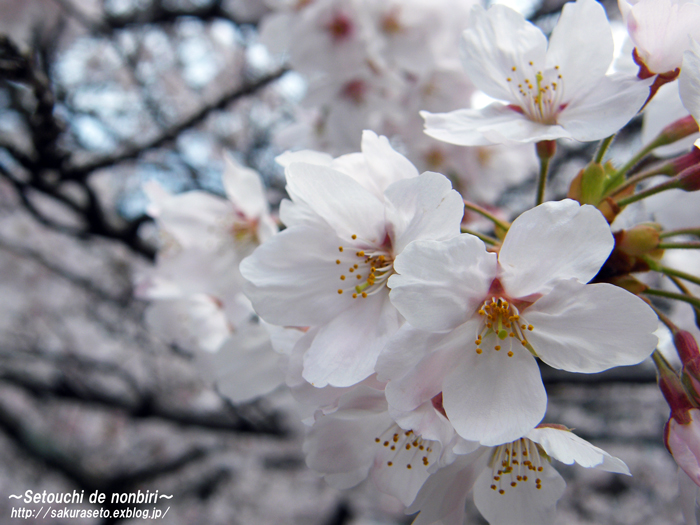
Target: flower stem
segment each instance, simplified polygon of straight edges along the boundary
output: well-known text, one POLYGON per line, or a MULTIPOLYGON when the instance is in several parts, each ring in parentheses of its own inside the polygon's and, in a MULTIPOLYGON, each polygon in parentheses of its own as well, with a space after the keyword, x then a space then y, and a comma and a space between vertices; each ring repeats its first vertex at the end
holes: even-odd
POLYGON ((494 238, 466 228, 461 228, 461 232, 476 236, 484 242, 484 243, 492 245, 497 245, 501 242, 494 238))
POLYGON ((700 309, 700 299, 696 297, 678 293, 670 292, 663 290, 653 289, 649 288, 643 292, 644 294, 672 299, 678 300, 692 305, 700 309))
POLYGON ((556 141, 550 140, 541 141, 536 144, 536 150, 540 163, 540 168, 538 180, 536 203, 535 204, 536 206, 544 202, 545 190, 548 174, 550 162, 556 151, 556 141))
POLYGON ((644 147, 639 151, 624 165, 617 171, 616 175, 622 174, 625 175, 636 166, 639 162, 656 148, 666 143, 658 138, 656 139, 644 147))
POLYGON ((510 225, 504 222, 497 218, 485 209, 478 205, 465 200, 464 202, 465 208, 475 212, 480 215, 486 218, 492 222, 497 226, 505 231, 508 231, 510 225))
POLYGON ((659 233, 659 239, 680 235, 691 235, 695 236, 700 237, 700 228, 686 228, 682 229, 670 230, 659 233))
POLYGON ((615 138, 616 134, 614 134, 602 140, 599 145, 596 153, 593 162, 597 164, 602 164, 603 159, 609 147, 615 138))
POLYGON ((677 242, 659 243, 658 248, 661 249, 700 249, 700 242, 694 241, 687 242, 677 242))
POLYGON ((666 275, 671 276, 677 277, 684 280, 695 284, 700 285, 700 277, 677 270, 660 265, 657 265, 656 270, 666 275))
POLYGON ((644 180, 657 175, 667 175, 667 170, 668 164, 659 167, 650 169, 639 173, 631 177, 622 184, 612 189, 612 190, 607 196, 613 196, 618 194, 629 187, 635 185, 644 180))
POLYGON ((625 206, 666 190, 678 188, 680 185, 678 181, 674 178, 640 192, 627 197, 623 197, 615 202, 621 207, 625 206))

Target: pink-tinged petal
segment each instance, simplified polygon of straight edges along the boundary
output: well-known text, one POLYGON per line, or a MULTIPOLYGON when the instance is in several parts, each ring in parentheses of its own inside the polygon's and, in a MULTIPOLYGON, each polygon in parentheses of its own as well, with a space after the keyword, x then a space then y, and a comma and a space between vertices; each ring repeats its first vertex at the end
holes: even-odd
MULTIPOLYGON (((388 447, 379 446, 371 476, 374 483, 380 491, 392 495, 398 499, 405 505, 411 504, 422 486, 429 476, 428 469, 429 465, 424 465, 422 457, 438 456, 440 450, 432 450, 428 456, 423 456, 427 451, 419 452, 417 448, 415 452, 405 451, 403 442, 399 442, 400 450, 392 450, 388 447)), ((428 446, 440 448, 438 443, 432 443, 428 446)), ((403 429, 397 428, 398 433, 403 429)))
MULTIPOLYGON (((541 481, 541 489, 537 488, 533 479, 524 482, 520 482, 513 488, 507 483, 503 483, 503 495, 490 487, 494 484, 492 471, 488 469, 484 470, 474 484, 474 503, 484 518, 492 525, 522 525, 526 524, 549 525, 554 523, 556 504, 559 498, 563 495, 566 485, 565 481, 550 464, 544 460, 543 464, 544 470, 536 475, 541 481)), ((510 480, 506 475, 502 478, 510 480)))
MULTIPOLYGON (((416 409, 425 402, 430 400, 442 391, 444 378, 454 367, 464 346, 464 338, 475 332, 477 326, 473 323, 459 328, 446 335, 431 337, 428 341, 433 345, 428 348, 430 352, 404 375, 388 382, 385 392, 389 405, 394 409, 406 412, 416 409)), ((424 338, 417 338, 411 345, 417 346, 426 341, 424 338)))
POLYGON ((254 325, 241 332, 234 333, 216 353, 198 354, 197 365, 204 377, 214 382, 218 391, 236 403, 245 402, 273 391, 284 382, 284 373, 281 361, 282 356, 273 350, 270 338, 264 328, 259 325, 254 325))
POLYGON ((490 145, 508 142, 534 142, 544 140, 554 140, 560 138, 570 138, 569 132, 559 125, 542 124, 531 120, 522 113, 509 106, 497 102, 478 110, 470 109, 462 109, 446 113, 433 114, 424 111, 420 113, 425 120, 425 134, 442 141, 458 145, 475 146, 490 145))
POLYGON ((464 202, 459 193, 452 189, 452 184, 445 176, 438 173, 426 172, 419 176, 406 180, 399 181, 388 187, 385 193, 387 202, 386 219, 391 225, 392 248, 395 254, 401 253, 409 242, 422 239, 441 240, 449 239, 459 235, 461 222, 464 212, 464 202))
POLYGON ((565 91, 564 100, 568 101, 575 97, 576 93, 587 92, 594 88, 605 74, 613 58, 614 46, 611 29, 604 9, 601 4, 593 0, 580 0, 565 4, 558 22, 551 34, 547 51, 547 68, 559 66, 558 70, 563 79, 559 86, 565 91))
POLYGON ((439 334, 415 329, 410 324, 406 323, 401 328, 387 343, 384 349, 378 358, 376 368, 379 379, 384 381, 401 378, 407 374, 427 355, 433 352, 439 342, 445 339, 445 334, 439 334))
POLYGON ((470 318, 483 300, 496 273, 497 267, 496 255, 487 252, 482 241, 474 236, 464 234, 447 241, 417 241, 408 245, 394 262, 394 269, 399 273, 389 278, 390 298, 397 308, 415 328, 431 331, 443 331, 455 328, 470 318))
POLYGON ((214 248, 220 243, 220 235, 218 231, 222 219, 232 213, 232 208, 230 203, 221 198, 202 191, 190 191, 159 201, 157 219, 159 226, 173 236, 182 247, 201 247, 209 249, 214 248))
POLYGON ((534 428, 524 436, 539 444, 550 457, 569 465, 576 463, 587 468, 595 468, 609 472, 631 475, 628 468, 622 460, 612 456, 600 448, 596 447, 569 431, 550 427, 534 428))
POLYGON ((385 413, 377 415, 353 419, 342 419, 331 416, 323 416, 313 426, 306 438, 303 449, 306 454, 306 463, 312 469, 325 475, 326 481, 337 489, 347 489, 357 484, 366 478, 373 464, 377 445, 374 441, 375 437, 392 423, 385 413))
POLYGON ((683 52, 688 49, 691 38, 700 39, 700 6, 691 1, 653 0, 643 0, 634 5, 628 15, 627 24, 630 35, 635 44, 639 56, 648 69, 653 73, 659 74, 669 72, 681 66, 683 52))
MULTIPOLYGON (((437 442, 441 444, 443 448, 439 453, 445 452, 445 447, 449 446, 454 440, 456 435, 450 422, 436 409, 431 401, 427 401, 415 409, 407 412, 395 410, 390 406, 389 413, 393 420, 402 428, 411 430, 423 439, 437 442)), ((433 454, 431 464, 435 464, 437 454, 433 454)), ((473 450, 480 445, 473 442, 473 450)))
POLYGON ((690 50, 686 51, 683 56, 683 63, 678 81, 679 81, 679 93, 684 106, 697 122, 700 122, 700 45, 697 41, 693 41, 690 50))
POLYGON ((552 367, 573 372, 596 373, 613 367, 637 364, 649 356, 659 341, 653 333, 658 327, 658 319, 650 307, 636 296, 618 287, 607 284, 593 284, 585 285, 574 280, 558 282, 550 293, 536 301, 521 317, 535 329, 526 332, 526 337, 539 357, 552 367))
POLYGON ((679 501, 685 521, 685 525, 698 525, 697 515, 696 513, 698 493, 699 488, 695 483, 681 468, 678 469, 679 491, 679 501))
POLYGON ((318 216, 309 206, 302 202, 298 203, 293 202, 287 199, 283 199, 280 204, 280 208, 279 213, 281 222, 288 228, 295 226, 304 225, 316 228, 319 223, 324 223, 323 219, 318 216))
POLYGON ((494 5, 486 11, 482 8, 476 7, 472 10, 469 27, 463 32, 460 48, 460 52, 465 70, 476 87, 495 99, 510 101, 514 100, 512 88, 507 80, 512 74, 512 69, 533 62, 537 68, 543 69, 547 44, 547 40, 542 31, 528 21, 519 13, 503 5, 494 5))
MULTIPOLYGON (((308 425, 312 424, 319 409, 323 412, 328 413, 336 410, 341 399, 349 393, 355 386, 347 388, 337 388, 330 386, 322 388, 317 388, 311 385, 302 377, 303 369, 303 357, 310 347, 318 331, 318 328, 312 328, 301 337, 292 350, 287 368, 286 382, 298 404, 300 411, 304 413, 303 422, 308 425)), ((386 401, 383 406, 386 408, 386 401)))
POLYGON ((557 279, 575 278, 582 282, 587 282, 594 277, 614 247, 614 241, 608 224, 602 215, 595 207, 587 205, 582 206, 575 201, 567 199, 559 202, 546 202, 520 215, 511 225, 498 256, 501 272, 501 281, 507 293, 512 297, 523 297, 535 293, 544 293, 551 288, 551 282, 557 279))
POLYGON ((286 168, 287 190, 293 201, 305 203, 320 217, 324 219, 342 238, 349 238, 355 234, 368 242, 381 244, 385 235, 384 226, 384 203, 368 190, 350 177, 335 170, 322 166, 300 163, 293 163, 286 168))
POLYGON ((350 386, 363 380, 374 373, 377 358, 388 340, 402 325, 403 319, 389 300, 385 291, 366 298, 346 298, 351 304, 346 310, 321 327, 304 359, 304 368, 303 377, 316 387, 323 387, 328 384, 338 387, 350 386))
POLYGON ((499 351, 486 347, 480 355, 466 348, 443 382, 443 406, 456 431, 466 440, 478 441, 483 445, 497 445, 520 438, 539 423, 545 414, 547 399, 537 363, 530 353, 518 344, 511 347, 512 338, 507 338, 499 351), (512 349, 512 358, 506 354, 512 349))
POLYGON ((466 456, 459 457, 454 463, 440 469, 429 477, 419 492, 414 501, 406 510, 406 514, 420 512, 411 525, 463 525, 465 518, 465 506, 467 497, 478 477, 486 466, 489 448, 482 447, 476 451, 466 456))
POLYGON ((678 423, 674 418, 669 419, 667 433, 667 444, 677 464, 690 478, 696 485, 700 486, 700 410, 696 409, 691 409, 688 413, 691 419, 691 423, 685 424, 678 423))
POLYGON ((255 219, 269 213, 269 206, 262 181, 260 175, 254 170, 243 166, 230 155, 225 156, 226 165, 222 180, 227 197, 244 216, 249 219, 255 219))
POLYGON ((568 105, 558 115, 557 122, 569 132, 571 137, 580 141, 592 141, 604 138, 616 132, 623 127, 634 117, 644 104, 649 95, 649 87, 654 79, 640 80, 635 77, 603 77, 598 79, 594 89, 581 96, 570 101, 568 105))
POLYGON ((244 288, 257 313, 269 323, 286 326, 309 326, 323 324, 351 305, 352 299, 348 293, 341 295, 337 293, 340 284, 338 266, 335 262, 340 241, 329 228, 313 228, 297 226, 279 233, 257 248, 253 254, 242 261, 239 267, 243 277, 251 282, 244 288))

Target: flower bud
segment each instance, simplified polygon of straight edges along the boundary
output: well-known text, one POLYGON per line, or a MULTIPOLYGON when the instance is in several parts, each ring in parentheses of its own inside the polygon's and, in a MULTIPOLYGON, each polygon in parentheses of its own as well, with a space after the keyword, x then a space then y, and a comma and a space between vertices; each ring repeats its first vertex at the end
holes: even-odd
POLYGON ((602 165, 597 163, 590 163, 583 171, 581 179, 581 186, 580 203, 596 205, 600 202, 602 196, 605 183, 605 172, 602 165))
POLYGON ((652 355, 658 374, 658 385, 671 410, 671 418, 676 420, 679 424, 688 424, 691 420, 688 411, 696 407, 687 393, 678 375, 658 351, 655 351, 652 355))
POLYGON ((682 171, 676 178, 678 185, 677 187, 687 192, 691 192, 700 190, 700 164, 697 164, 682 171))
POLYGON ((619 213, 622 211, 623 207, 619 205, 611 197, 607 197, 596 205, 597 207, 609 223, 612 224, 619 213))
POLYGON ((656 141, 665 144, 671 144, 686 137, 698 132, 699 128, 697 123, 691 115, 688 115, 666 126, 658 135, 656 141))
POLYGON ((675 326, 676 330, 672 330, 674 344, 683 365, 682 375, 681 378, 686 390, 691 394, 695 401, 700 403, 700 351, 693 335, 688 331, 677 329, 675 326))
POLYGON ((640 224, 630 229, 621 231, 621 235, 616 237, 616 247, 625 253, 632 256, 640 256, 648 254, 657 249, 659 242, 659 231, 656 225, 644 224, 640 224))

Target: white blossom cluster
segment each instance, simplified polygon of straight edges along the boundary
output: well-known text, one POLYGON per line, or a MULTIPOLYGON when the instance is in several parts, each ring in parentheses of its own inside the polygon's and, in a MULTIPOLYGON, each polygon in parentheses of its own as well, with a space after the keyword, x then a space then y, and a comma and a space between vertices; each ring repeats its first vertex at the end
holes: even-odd
POLYGON ((468 497, 491 525, 551 524, 565 485, 552 460, 630 475, 625 464, 556 423, 544 423, 548 401, 537 361, 556 369, 587 374, 639 363, 654 353, 662 390, 673 410, 666 432, 667 444, 685 474, 683 503, 688 523, 695 523, 696 485, 700 487, 700 387, 700 356, 687 319, 669 318, 648 300, 656 294, 699 308, 697 258, 674 269, 673 253, 697 253, 698 225, 664 220, 664 213, 681 208, 680 193, 697 209, 700 180, 700 152, 682 141, 698 131, 700 105, 700 4, 678 0, 620 0, 639 70, 636 74, 610 73, 614 39, 603 7, 594 0, 568 2, 549 38, 509 7, 450 1, 281 0, 262 28, 263 40, 288 52, 291 66, 309 77, 310 100, 320 108, 322 131, 306 149, 282 154, 288 196, 273 217, 259 175, 231 159, 223 176, 227 199, 196 192, 172 196, 156 185, 147 188, 162 241, 156 268, 141 281, 137 294, 153 301, 149 314, 152 326, 175 344, 196 349, 203 369, 234 402, 246 401, 285 385, 293 394, 309 428, 304 448, 308 465, 340 490, 371 478, 377 489, 400 500, 418 524, 462 524, 468 497), (498 190, 456 191, 446 175, 417 169, 411 161, 425 154, 427 141, 412 130, 421 109, 427 134, 451 145, 455 164, 496 146, 495 156, 524 147, 540 156, 537 205, 507 222, 508 210, 487 209, 464 199, 473 196, 491 204, 512 178, 497 170, 473 175, 471 180, 498 190), (659 131, 630 162, 602 161, 615 134, 640 112, 650 115, 663 83, 677 90, 685 110, 670 119, 658 109, 644 126, 659 131), (572 180, 566 200, 543 201, 548 169, 558 139, 602 140, 594 159, 572 180), (684 369, 679 376, 656 350, 659 319, 671 330, 684 369), (657 147, 673 145, 672 158, 642 172, 634 167, 657 147), (641 271, 672 277, 682 293, 653 288, 638 278, 641 271), (623 212, 643 200, 659 222, 630 223, 623 212), (465 220, 465 209, 482 216, 492 231, 478 234, 465 220), (479 109, 468 104, 476 88, 497 101, 479 109), (361 136, 360 151, 334 157, 331 152, 343 150, 361 136), (437 114, 428 100, 438 92, 442 105, 437 114), (458 48, 468 79, 456 70, 458 48), (407 155, 392 146, 396 134, 407 155))

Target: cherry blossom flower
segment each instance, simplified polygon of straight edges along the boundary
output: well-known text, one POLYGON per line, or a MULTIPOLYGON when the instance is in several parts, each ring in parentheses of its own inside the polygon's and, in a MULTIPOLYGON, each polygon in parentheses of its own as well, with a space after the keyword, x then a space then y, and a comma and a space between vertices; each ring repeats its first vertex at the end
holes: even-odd
POLYGON ((552 458, 567 464, 576 463, 586 468, 595 468, 604 471, 629 475, 629 470, 621 460, 590 444, 563 427, 556 425, 543 425, 530 431, 523 437, 512 442, 493 447, 481 447, 470 454, 458 457, 453 463, 432 474, 424 484, 406 513, 420 512, 412 525, 463 525, 465 516, 465 503, 469 492, 473 490, 474 503, 484 518, 492 525, 514 525, 529 524, 548 525, 554 523, 556 502, 564 492, 565 481, 550 464, 552 458))
MULTIPOLYGON (((246 291, 259 315, 269 323, 286 326, 319 327, 304 360, 304 378, 316 386, 350 386, 373 374, 376 359, 388 338, 402 325, 403 319, 388 299, 387 280, 393 272, 393 261, 408 243, 417 239, 447 239, 458 235, 463 209, 462 199, 443 175, 427 172, 419 175, 407 159, 392 150, 386 138, 367 132, 363 136, 362 153, 348 155, 324 165, 330 158, 316 155, 313 160, 321 163, 292 162, 286 167, 287 190, 292 200, 281 203, 281 218, 288 228, 262 245, 241 263, 240 270, 249 283, 246 291)), ((300 153, 309 159, 310 153, 300 153)))
POLYGON ((618 0, 618 4, 630 36, 635 45, 634 58, 641 69, 640 74, 641 78, 658 74, 670 74, 675 77, 677 69, 681 67, 683 52, 689 48, 691 38, 700 39, 700 6, 692 0, 618 0))
POLYGON ((347 391, 339 398, 333 411, 318 415, 305 440, 304 449, 308 466, 321 473, 330 485, 339 489, 352 487, 369 477, 380 491, 398 498, 405 506, 410 504, 427 478, 440 467, 454 460, 456 451, 461 454, 473 451, 479 444, 466 442, 457 436, 448 421, 436 411, 435 407, 429 402, 420 407, 398 424, 389 412, 381 387, 376 388, 360 385, 347 391), (418 424, 425 433, 410 428, 411 423, 418 424))
POLYGON ((567 138, 585 141, 601 139, 617 131, 635 115, 647 98, 649 83, 632 78, 606 75, 614 50, 612 35, 603 7, 593 0, 580 0, 566 5, 548 43, 542 31, 511 9, 502 5, 493 5, 488 11, 474 7, 468 28, 464 31, 461 50, 464 67, 476 87, 501 102, 494 103, 480 110, 465 109, 439 114, 423 113, 427 134, 443 141, 461 145, 480 145, 509 142, 529 142, 567 138))
POLYGON ((262 241, 267 239, 277 231, 276 223, 271 217, 264 189, 258 173, 237 163, 234 159, 227 157, 222 179, 227 199, 201 191, 194 191, 173 195, 155 183, 147 184, 146 191, 151 200, 147 211, 156 221, 162 241, 155 269, 141 277, 136 292, 136 296, 153 301, 147 314, 148 323, 167 339, 187 347, 213 352, 217 350, 239 324, 246 325, 253 314, 249 302, 242 293, 243 280, 238 270, 239 263, 262 241))
POLYGON ((523 436, 544 417, 546 397, 535 356, 553 367, 573 372, 594 373, 616 366, 635 364, 648 357, 656 345, 657 317, 643 301, 626 291, 609 284, 588 284, 608 257, 614 243, 608 224, 597 209, 568 200, 546 203, 522 214, 511 225, 498 254, 488 253, 480 240, 467 234, 445 241, 415 241, 394 260, 395 275, 390 278, 391 300, 408 322, 392 339, 376 367, 381 380, 389 380, 385 391, 389 404, 396 410, 409 411, 441 392, 447 416, 461 437, 491 446, 523 436))

